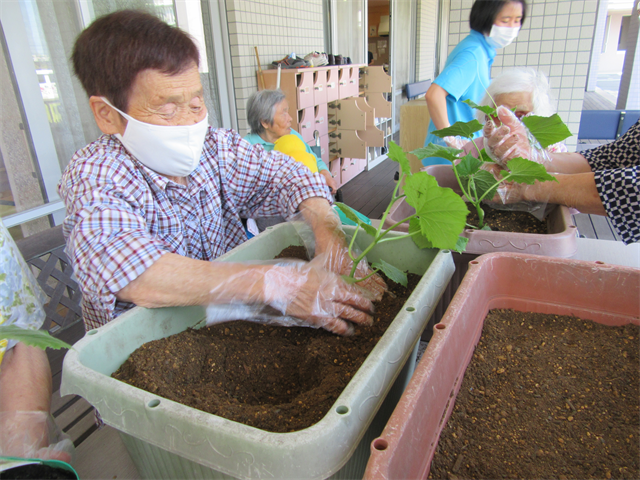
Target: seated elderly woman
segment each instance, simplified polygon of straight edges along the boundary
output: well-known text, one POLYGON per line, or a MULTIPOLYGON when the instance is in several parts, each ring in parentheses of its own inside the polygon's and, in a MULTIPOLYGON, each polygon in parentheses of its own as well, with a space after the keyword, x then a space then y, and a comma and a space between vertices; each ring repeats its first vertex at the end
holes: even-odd
MULTIPOLYGON (((530 114, 541 116, 550 116, 557 112, 552 104, 552 99, 548 80, 544 73, 531 68, 513 68, 502 73, 493 80, 479 106, 504 106, 512 110, 518 119, 530 114)), ((546 147, 548 152, 566 152, 567 148, 563 141, 546 147)), ((477 109, 477 119, 484 124, 486 120, 486 115, 477 109)), ((465 152, 478 153, 475 148, 471 149, 472 141, 465 145, 465 152)), ((484 144, 484 136, 476 142, 481 150, 484 144)))
MULTIPOLYGON (((555 113, 550 92, 550 86, 547 78, 543 73, 532 68, 514 68, 505 71, 493 79, 479 105, 484 106, 504 106, 513 111, 518 119, 530 114, 542 116, 549 116, 555 113)), ((459 137, 445 137, 445 142, 450 146, 463 149, 465 154, 470 153, 477 157, 478 151, 475 146, 482 150, 484 143, 484 137, 476 138, 475 143, 459 137)), ((548 152, 567 152, 566 147, 563 142, 548 147, 548 152)), ((478 109, 476 115, 481 124, 486 122, 486 115, 478 109)), ((441 163, 451 163, 443 158, 441 163)))
MULTIPOLYGON (((247 102, 247 116, 251 132, 243 138, 252 144, 259 144, 267 151, 278 150, 307 165, 314 172, 318 172, 324 180, 334 196, 338 190, 338 185, 323 160, 316 155, 298 132, 291 128, 292 118, 289 114, 289 104, 282 90, 263 90, 253 93, 247 102), (292 140, 302 148, 310 161, 302 160, 299 155, 294 155, 294 147, 291 141, 287 141, 287 148, 283 145, 285 140, 292 140), (286 138, 293 135, 297 138, 286 138), (314 164, 310 166, 309 161, 314 164)), ((285 221, 284 217, 280 216, 256 218, 248 221, 248 233, 256 234, 268 227, 285 221), (255 221, 255 227, 251 224, 255 221)), ((356 225, 339 210, 334 208, 343 224, 356 225)), ((359 218, 366 223, 372 223, 366 216, 354 211, 359 218)))
POLYGON ((310 147, 296 131, 291 128, 292 118, 289 114, 289 104, 282 90, 263 90, 254 93, 249 99, 247 105, 247 116, 251 132, 243 138, 252 144, 260 144, 267 152, 272 151, 277 140, 285 135, 292 134, 300 138, 305 144, 307 153, 315 156, 317 164, 317 169, 334 195, 338 187, 337 183, 324 162, 314 154, 310 147))

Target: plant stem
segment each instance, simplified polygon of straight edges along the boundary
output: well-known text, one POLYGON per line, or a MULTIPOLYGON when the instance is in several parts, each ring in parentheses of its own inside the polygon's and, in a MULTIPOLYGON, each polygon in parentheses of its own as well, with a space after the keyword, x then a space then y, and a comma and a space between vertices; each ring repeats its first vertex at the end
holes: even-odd
POLYGON ((379 240, 378 243, 383 243, 398 240, 402 240, 406 238, 407 237, 409 237, 417 235, 421 233, 420 231, 415 231, 411 233, 409 233, 405 236, 391 237, 379 240))
MULTIPOLYGON (((382 217, 379 226, 378 224, 376 240, 381 231, 387 216, 389 213, 391 208, 396 201, 406 196, 405 195, 397 196, 398 190, 405 177, 404 172, 400 177, 393 191, 392 195, 392 199, 388 206, 385 210, 382 217)), ((375 238, 374 241, 375 243, 375 238)))
POLYGON ((374 268, 371 273, 364 277, 359 279, 355 279, 355 282, 353 283, 357 283, 365 280, 369 278, 377 273, 379 269, 378 268, 374 268))

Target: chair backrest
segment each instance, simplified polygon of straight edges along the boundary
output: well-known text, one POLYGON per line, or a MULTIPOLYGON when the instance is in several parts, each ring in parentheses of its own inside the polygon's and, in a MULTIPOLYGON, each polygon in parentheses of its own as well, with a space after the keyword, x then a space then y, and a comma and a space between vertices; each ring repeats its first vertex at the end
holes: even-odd
POLYGON ((405 94, 409 100, 423 94, 428 90, 431 85, 431 80, 426 80, 424 81, 418 82, 405 85, 405 94))
MULTIPOLYGON (((46 329, 51 335, 71 344, 75 342, 84 335, 84 325, 82 319, 81 301, 82 297, 80 289, 73 277, 73 269, 64 251, 65 241, 60 225, 17 241, 16 243, 25 260, 30 266, 41 288, 49 298, 49 302, 45 306, 46 319, 41 329, 46 329)), ((55 391, 58 387, 61 372, 62 362, 67 350, 47 350, 52 372, 55 391)))
POLYGON ((624 134, 631 126, 637 122, 640 116, 640 111, 636 110, 583 110, 582 113, 578 135, 578 139, 608 139, 613 140, 624 134))

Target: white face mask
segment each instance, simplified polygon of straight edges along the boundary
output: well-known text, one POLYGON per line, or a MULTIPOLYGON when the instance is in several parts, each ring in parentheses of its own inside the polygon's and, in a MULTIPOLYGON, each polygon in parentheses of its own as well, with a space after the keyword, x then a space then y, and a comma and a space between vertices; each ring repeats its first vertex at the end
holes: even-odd
POLYGON ((488 37, 486 37, 489 44, 495 48, 498 49, 504 48, 513 42, 517 38, 520 28, 521 27, 504 27, 493 25, 491 29, 490 33, 488 37))
POLYGON ((185 177, 191 174, 199 164, 208 127, 208 115, 201 121, 195 124, 180 126, 165 126, 149 124, 136 120, 115 107, 106 99, 101 99, 128 120, 124 135, 119 134, 115 135, 132 155, 147 167, 161 174, 168 176, 185 177))

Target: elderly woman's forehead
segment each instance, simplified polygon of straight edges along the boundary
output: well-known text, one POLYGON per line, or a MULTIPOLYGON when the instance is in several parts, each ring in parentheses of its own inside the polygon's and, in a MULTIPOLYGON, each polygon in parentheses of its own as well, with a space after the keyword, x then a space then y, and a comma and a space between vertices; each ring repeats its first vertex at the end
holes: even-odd
POLYGON ((504 105, 513 108, 517 106, 520 107, 527 107, 532 108, 532 93, 527 91, 522 91, 520 92, 515 92, 505 93, 499 94, 495 96, 495 100, 498 105, 504 105))

